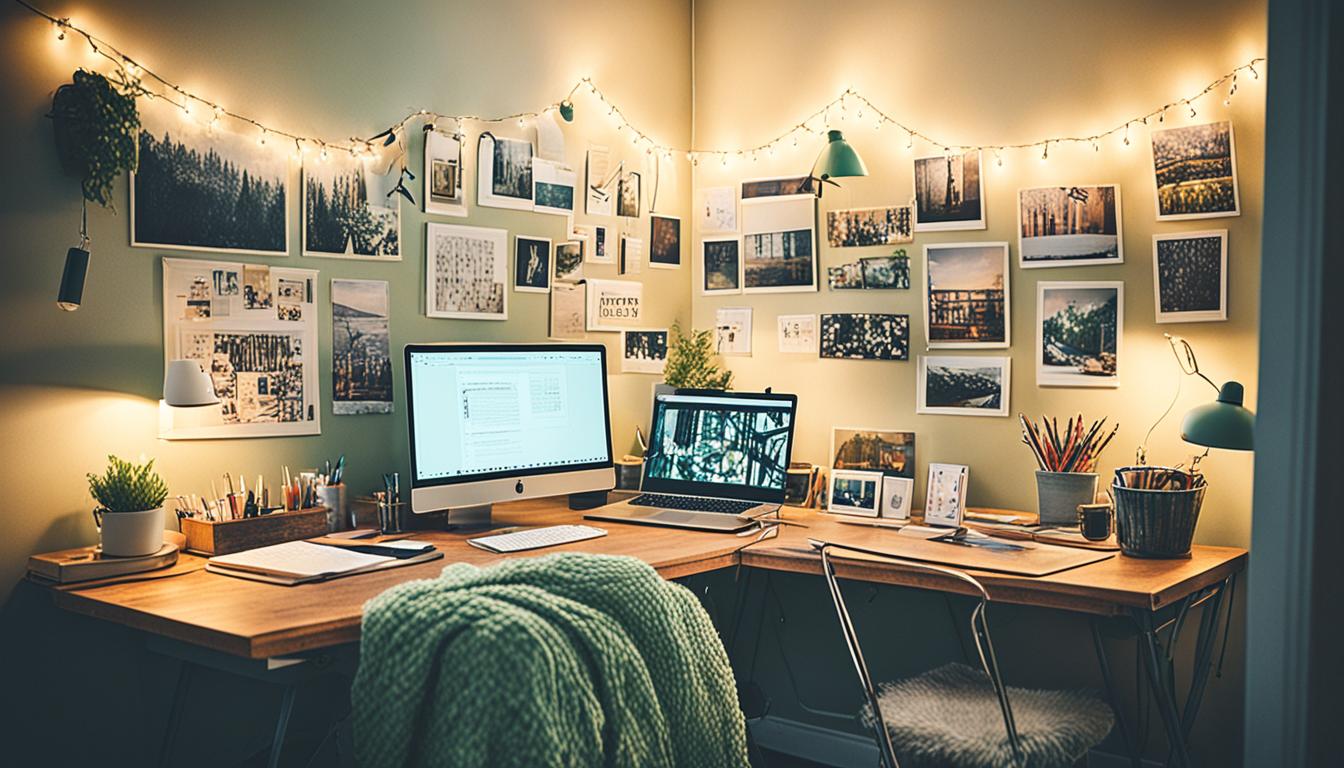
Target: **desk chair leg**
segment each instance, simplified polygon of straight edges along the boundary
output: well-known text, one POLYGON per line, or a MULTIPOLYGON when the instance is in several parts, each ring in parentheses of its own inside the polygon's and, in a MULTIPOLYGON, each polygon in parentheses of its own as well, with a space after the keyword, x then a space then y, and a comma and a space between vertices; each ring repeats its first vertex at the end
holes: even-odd
POLYGON ((1174 763, 1179 768, 1188 768, 1191 764, 1180 716, 1165 662, 1165 657, 1151 614, 1145 611, 1138 611, 1137 615, 1143 646, 1142 661, 1147 674, 1147 678, 1167 734, 1174 763))
POLYGON ((288 725, 291 717, 297 690, 293 684, 284 686, 280 708, 267 765, 271 768, 278 768, 288 725))
POLYGON ((170 765, 173 748, 186 706, 186 698, 190 685, 193 665, 188 661, 180 661, 179 665, 170 706, 168 722, 161 743, 158 765, 165 768, 170 765))
POLYGON ((1108 701, 1114 713, 1126 751, 1129 756, 1132 768, 1141 768, 1141 755, 1131 736, 1127 719, 1119 698, 1100 629, 1099 620, 1093 616, 1089 622, 1099 665, 1108 701))

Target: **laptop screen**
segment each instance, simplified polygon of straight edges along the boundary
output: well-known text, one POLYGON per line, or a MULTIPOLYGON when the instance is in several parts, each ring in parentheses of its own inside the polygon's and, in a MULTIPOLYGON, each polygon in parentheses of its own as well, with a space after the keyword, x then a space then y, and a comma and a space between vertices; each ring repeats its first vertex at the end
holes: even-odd
POLYGON ((793 395, 683 391, 655 398, 653 420, 644 470, 643 491, 719 497, 777 503, 783 501, 797 401, 793 395))

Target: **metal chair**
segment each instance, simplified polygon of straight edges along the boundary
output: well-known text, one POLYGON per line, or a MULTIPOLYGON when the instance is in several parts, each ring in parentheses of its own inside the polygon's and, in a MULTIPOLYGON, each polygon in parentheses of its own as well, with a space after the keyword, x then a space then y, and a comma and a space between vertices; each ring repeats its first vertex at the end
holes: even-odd
MULTIPOLYGON (((1034 739, 1024 748, 1006 686, 1002 680, 986 617, 986 607, 990 598, 984 586, 969 574, 953 568, 897 558, 878 551, 810 539, 810 544, 820 552, 824 572, 844 638, 870 710, 882 765, 886 768, 899 768, 896 745, 881 708, 879 691, 872 680, 852 621, 839 586, 832 557, 832 550, 843 550, 881 558, 912 569, 945 576, 969 585, 980 597, 970 615, 972 633, 982 668, 993 690, 1010 750, 988 764, 984 748, 958 762, 955 755, 943 754, 938 759, 939 764, 1037 766, 1058 760, 1061 751, 1084 751, 1100 742, 1111 729, 1113 714, 1108 705, 1092 696, 1070 692, 1034 692, 1014 689, 1027 700, 1029 723, 1056 722, 1071 724, 1067 734, 1044 733, 1044 738, 1034 739), (1082 713, 1084 721, 1080 726, 1072 720, 1082 713), (1060 736, 1068 745, 1063 745, 1053 736, 1060 736)), ((959 677, 955 671, 950 675, 945 672, 954 667, 972 674, 970 668, 957 664, 922 676, 924 687, 937 691, 940 680, 959 677)), ((996 728, 992 722, 976 722, 968 726, 974 729, 996 728)), ((980 745, 1000 743, 995 736, 985 733, 980 745)), ((957 694, 966 695, 963 687, 957 694)))

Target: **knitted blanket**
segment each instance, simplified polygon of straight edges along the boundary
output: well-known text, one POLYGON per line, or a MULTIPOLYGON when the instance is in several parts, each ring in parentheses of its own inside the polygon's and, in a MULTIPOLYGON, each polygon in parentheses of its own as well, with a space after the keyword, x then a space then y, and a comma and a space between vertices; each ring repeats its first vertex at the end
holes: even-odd
POLYGON ((705 610, 687 589, 662 579, 650 566, 634 558, 561 553, 542 557, 507 560, 485 569, 466 564, 449 565, 439 578, 406 583, 388 590, 365 604, 359 667, 352 690, 357 764, 369 768, 423 766, 747 766, 745 730, 726 653, 705 610))

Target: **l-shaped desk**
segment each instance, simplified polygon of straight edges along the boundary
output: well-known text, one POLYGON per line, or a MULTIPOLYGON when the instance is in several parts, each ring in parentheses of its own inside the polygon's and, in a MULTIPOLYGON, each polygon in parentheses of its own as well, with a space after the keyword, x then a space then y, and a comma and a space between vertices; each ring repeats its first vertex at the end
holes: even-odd
MULTIPOLYGON (((446 559, 292 588, 207 573, 202 558, 184 553, 176 565, 138 580, 79 588, 50 588, 57 607, 144 631, 160 650, 180 649, 183 660, 261 677, 323 650, 359 642, 363 603, 403 581, 435 577, 449 561, 487 565, 507 557, 536 556, 561 551, 633 556, 647 562, 668 580, 735 566, 821 575, 821 560, 806 541, 810 538, 880 550, 893 534, 887 530, 843 524, 814 510, 784 507, 782 517, 808 526, 780 526, 778 536, 755 543, 755 537, 602 522, 606 537, 512 555, 490 554, 465 542, 474 533, 418 532, 414 538, 434 542, 446 559)), ((1189 765, 1186 743, 1208 673, 1221 603, 1235 575, 1246 568, 1245 549, 1196 545, 1187 560, 1148 560, 1119 556, 1038 578, 984 571, 970 571, 985 585, 993 601, 1058 609, 1098 617, 1131 617, 1146 642, 1145 667, 1178 765, 1189 765), (1192 691, 1182 709, 1176 698, 1160 632, 1185 620, 1189 609, 1204 605, 1197 645, 1192 691)), ((965 584, 887 562, 851 558, 835 560, 839 578, 950 592, 965 592, 965 584)), ((551 525, 580 522, 581 513, 569 510, 562 499, 497 505, 494 520, 509 525, 551 525)), ((1110 692, 1114 686, 1097 622, 1091 622, 1103 676, 1110 692)), ((289 688, 277 723, 276 744, 282 743, 293 696, 289 688)), ((1132 756, 1137 749, 1121 716, 1121 731, 1132 756)), ((164 755, 173 736, 171 723, 164 755)))

